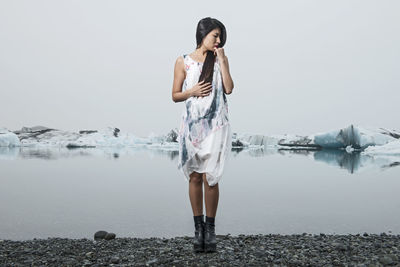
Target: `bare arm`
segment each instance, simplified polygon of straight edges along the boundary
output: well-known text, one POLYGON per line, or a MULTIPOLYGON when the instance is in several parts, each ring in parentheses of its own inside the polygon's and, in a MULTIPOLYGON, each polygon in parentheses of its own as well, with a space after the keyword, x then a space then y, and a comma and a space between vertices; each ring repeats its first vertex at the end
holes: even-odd
POLYGON ((234 87, 234 84, 231 75, 230 75, 228 58, 225 55, 222 60, 220 60, 221 73, 223 84, 223 86, 225 94, 231 94, 234 87))
POLYGON ((190 97, 194 95, 192 95, 192 90, 189 89, 182 92, 182 86, 186 76, 185 71, 184 61, 182 57, 180 57, 182 56, 178 57, 175 63, 174 72, 174 78, 172 92, 172 100, 175 102, 180 102, 184 101, 190 97))

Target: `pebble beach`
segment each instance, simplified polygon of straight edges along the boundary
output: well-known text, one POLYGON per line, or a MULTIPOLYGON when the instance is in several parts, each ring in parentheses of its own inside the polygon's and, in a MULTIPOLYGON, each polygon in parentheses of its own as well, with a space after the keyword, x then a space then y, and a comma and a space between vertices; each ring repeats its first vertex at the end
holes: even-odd
POLYGON ((217 252, 211 253, 194 253, 192 245, 193 237, 187 236, 171 238, 128 238, 120 237, 110 240, 101 240, 58 238, 38 239, 20 241, 0 240, 0 266, 400 266, 400 235, 384 234, 349 234, 345 235, 315 234, 304 233, 289 235, 272 234, 264 235, 217 235, 217 252))

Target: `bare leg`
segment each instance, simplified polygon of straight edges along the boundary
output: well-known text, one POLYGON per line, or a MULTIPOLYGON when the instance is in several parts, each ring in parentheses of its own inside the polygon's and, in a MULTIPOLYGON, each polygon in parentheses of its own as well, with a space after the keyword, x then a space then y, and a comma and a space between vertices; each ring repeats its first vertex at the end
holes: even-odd
POLYGON ((193 214, 195 216, 203 215, 203 194, 202 185, 203 181, 202 178, 202 174, 195 172, 194 172, 190 174, 189 189, 189 196, 192 208, 193 214))
POLYGON ((219 191, 218 182, 217 184, 213 186, 209 186, 207 181, 206 178, 206 173, 202 173, 205 190, 205 196, 206 216, 209 217, 213 217, 215 218, 217 210, 219 197, 219 191))

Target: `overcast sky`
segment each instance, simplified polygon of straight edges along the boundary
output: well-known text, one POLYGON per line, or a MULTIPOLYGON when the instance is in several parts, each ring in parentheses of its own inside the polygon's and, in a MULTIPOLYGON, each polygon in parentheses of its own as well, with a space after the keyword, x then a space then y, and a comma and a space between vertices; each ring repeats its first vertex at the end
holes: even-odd
POLYGON ((223 22, 227 30, 226 54, 229 58, 231 74, 235 85, 232 95, 227 95, 232 131, 268 134, 309 134, 344 127, 350 124, 381 127, 400 130, 399 108, 400 92, 400 1, 337 0, 333 1, 159 1, 54 1, 27 1, 0 0, 0 125, 11 130, 40 125, 66 130, 100 129, 111 125, 144 137, 152 133, 166 133, 179 125, 184 102, 174 103, 171 96, 174 64, 177 57, 194 51, 196 43, 195 36, 197 22, 204 17, 211 16, 223 22))

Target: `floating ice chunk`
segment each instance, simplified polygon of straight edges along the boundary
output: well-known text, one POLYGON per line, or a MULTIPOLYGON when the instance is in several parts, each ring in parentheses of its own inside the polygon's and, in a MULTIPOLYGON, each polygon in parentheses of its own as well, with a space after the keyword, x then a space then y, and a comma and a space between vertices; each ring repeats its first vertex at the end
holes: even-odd
POLYGON ((80 135, 77 133, 48 128, 44 127, 40 129, 36 127, 29 128, 25 127, 22 129, 25 131, 15 131, 18 135, 21 142, 21 146, 43 146, 41 147, 50 146, 66 146, 67 142, 72 142, 78 139, 80 135))
POLYGON ((81 148, 102 147, 112 147, 133 146, 137 147, 144 146, 152 146, 152 148, 164 148, 167 150, 178 150, 177 141, 177 129, 173 129, 167 135, 159 135, 152 133, 147 137, 137 137, 131 133, 123 132, 119 129, 114 127, 109 127, 99 130, 82 130, 78 132, 80 133, 59 130, 41 126, 37 126, 33 127, 23 127, 21 130, 15 131, 21 141, 21 146, 33 147, 44 147, 48 146, 53 147, 81 148))
POLYGON ((347 153, 352 153, 355 149, 350 145, 345 148, 345 149, 347 153))
POLYGON ((64 145, 70 148, 77 147, 104 147, 113 146, 131 146, 135 144, 137 139, 134 135, 127 133, 121 132, 118 128, 112 127, 107 127, 101 130, 82 135, 81 133, 76 140, 70 141, 64 145))
POLYGON ((11 147, 20 146, 20 141, 18 137, 15 133, 9 131, 8 129, 4 128, 0 128, 0 147, 11 147))
POLYGON ((389 131, 383 128, 377 129, 368 128, 364 127, 357 127, 350 125, 349 127, 337 130, 331 131, 324 133, 315 134, 309 137, 313 139, 315 144, 319 145, 325 148, 344 148, 348 146, 351 146, 356 149, 363 149, 369 146, 374 145, 383 145, 396 139, 396 131, 389 131))
POLYGON ((233 133, 232 138, 232 143, 233 147, 270 146, 280 147, 280 149, 291 149, 295 150, 302 149, 319 149, 323 148, 344 149, 349 153, 355 150, 361 150, 372 145, 383 145, 400 137, 400 133, 394 130, 389 130, 382 128, 355 127, 351 124, 349 127, 341 129, 305 136, 289 134, 279 135, 270 135, 270 136, 259 134, 242 133, 242 134, 233 133))
POLYGON ((302 149, 306 148, 311 149, 320 148, 320 146, 315 144, 313 139, 312 137, 295 135, 289 134, 285 134, 278 143, 279 146, 289 147, 293 149, 297 149, 301 148, 302 149))
MULTIPOLYGON (((118 128, 112 127, 107 127, 101 130, 83 130, 78 133, 59 130, 41 126, 24 127, 20 130, 12 133, 5 129, 1 136, 0 145, 31 146, 55 146, 72 148, 83 147, 115 147, 122 146, 145 147, 169 150, 178 150, 179 146, 177 141, 178 131, 176 128, 172 130, 167 134, 160 134, 150 133, 148 137, 138 137, 126 132, 121 132, 118 128), (9 138, 4 134, 9 134, 9 138)), ((281 150, 312 150, 324 148, 345 149, 350 153, 356 150, 362 150, 370 146, 381 146, 395 140, 400 140, 400 132, 389 130, 382 128, 376 128, 356 127, 352 125, 346 128, 306 136, 301 136, 292 134, 276 135, 269 135, 245 133, 240 134, 236 133, 232 133, 232 147, 237 148, 258 148, 270 147, 277 148, 281 150)))
POLYGON ((364 150, 361 154, 368 155, 395 155, 399 156, 400 154, 400 140, 396 140, 391 142, 390 142, 380 146, 370 146, 364 150))
POLYGON ((258 134, 243 133, 239 134, 237 133, 233 133, 232 136, 232 144, 235 146, 251 147, 260 146, 276 146, 279 140, 283 139, 282 138, 281 136, 270 136, 258 134))

